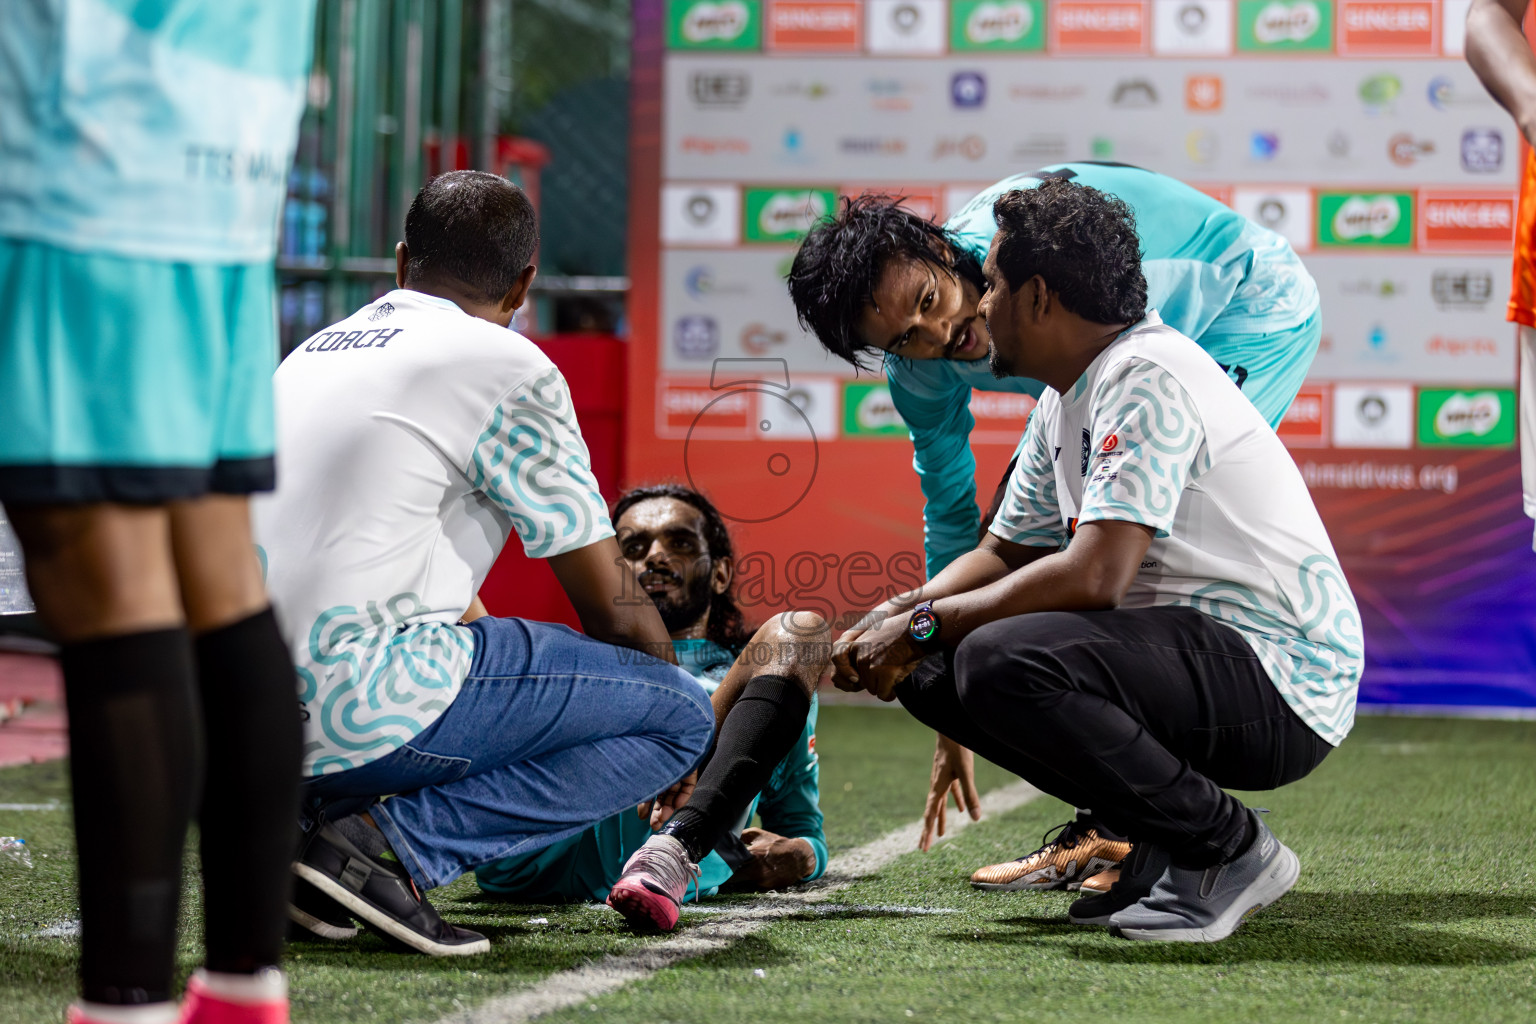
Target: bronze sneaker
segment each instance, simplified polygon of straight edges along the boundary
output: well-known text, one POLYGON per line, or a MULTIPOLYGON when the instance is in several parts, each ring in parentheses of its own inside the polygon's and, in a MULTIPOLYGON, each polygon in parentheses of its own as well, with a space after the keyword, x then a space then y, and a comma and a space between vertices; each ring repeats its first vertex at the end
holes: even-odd
POLYGON ((1050 831, 1043 837, 1041 848, 1019 859, 978 869, 971 877, 971 884, 978 889, 992 891, 1043 891, 1076 888, 1085 880, 1120 865, 1131 849, 1130 842, 1103 837, 1092 823, 1080 819, 1057 827, 1054 838, 1050 831))

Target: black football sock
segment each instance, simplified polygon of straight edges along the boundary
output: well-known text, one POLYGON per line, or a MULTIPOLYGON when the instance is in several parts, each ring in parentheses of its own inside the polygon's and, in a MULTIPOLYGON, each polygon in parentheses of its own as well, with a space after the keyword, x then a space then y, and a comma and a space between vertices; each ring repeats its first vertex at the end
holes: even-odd
POLYGON ((182 627, 63 644, 60 655, 65 684, 82 929, 81 970, 83 998, 92 1003, 136 1005, 170 1000, 183 849, 201 772, 201 742, 190 637, 182 627))
POLYGON ((759 675, 749 680, 721 726, 714 749, 687 806, 678 811, 660 831, 680 841, 694 863, 711 852, 763 788, 804 729, 811 700, 797 680, 777 675, 759 675))
POLYGON ((207 748, 205 784, 199 815, 205 899, 207 969, 230 974, 248 974, 277 963, 282 949, 291 879, 290 865, 297 842, 298 783, 302 740, 295 669, 271 609, 197 637, 195 646, 207 748))

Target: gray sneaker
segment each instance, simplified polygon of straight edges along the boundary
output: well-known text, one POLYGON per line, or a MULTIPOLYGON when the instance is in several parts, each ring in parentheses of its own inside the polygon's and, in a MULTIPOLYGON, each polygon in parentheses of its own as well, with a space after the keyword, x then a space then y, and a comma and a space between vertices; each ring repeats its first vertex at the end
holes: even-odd
POLYGON ((1213 942, 1226 938, 1251 914, 1276 901, 1294 886, 1299 876, 1299 861, 1294 852, 1280 842, 1252 809, 1248 813, 1257 833, 1248 851, 1232 862, 1201 870, 1183 869, 1171 864, 1153 887, 1151 893, 1136 904, 1114 914, 1108 922, 1112 933, 1128 939, 1156 941, 1213 942))
POLYGON ((1119 878, 1108 892, 1086 895, 1073 902, 1069 908, 1068 919, 1074 925, 1108 925, 1113 915, 1132 906, 1151 893, 1154 885, 1164 874, 1170 863, 1168 852, 1148 842, 1136 842, 1121 867, 1119 878))

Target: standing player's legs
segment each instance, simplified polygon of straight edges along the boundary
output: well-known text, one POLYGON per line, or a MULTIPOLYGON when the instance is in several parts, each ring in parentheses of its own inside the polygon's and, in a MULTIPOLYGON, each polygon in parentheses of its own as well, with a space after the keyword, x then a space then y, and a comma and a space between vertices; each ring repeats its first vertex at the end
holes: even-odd
POLYGON ((60 639, 67 703, 82 932, 81 978, 84 1000, 96 1004, 159 1005, 173 1021, 172 986, 182 847, 195 796, 201 747, 191 640, 182 619, 171 546, 169 517, 164 508, 111 505, 42 506, 12 505, 7 508, 22 542, 31 589, 41 617, 60 639))
POLYGON ((207 746, 203 791, 198 811, 204 890, 206 966, 211 975, 249 975, 275 965, 281 955, 290 879, 288 867, 297 838, 298 778, 302 739, 296 699, 297 682, 289 653, 267 600, 251 534, 247 499, 240 495, 211 495, 170 505, 173 550, 194 650, 207 746))
POLYGON ((0 493, 17 528, 39 612, 63 641, 83 924, 82 982, 86 1004, 135 1004, 144 1021, 169 1014, 181 854, 188 820, 199 797, 206 724, 213 772, 201 793, 233 793, 242 806, 240 828, 205 820, 202 849, 210 861, 207 928, 210 971, 195 982, 192 1022, 215 1020, 219 1004, 268 1003, 274 1020, 287 1018, 280 974, 257 971, 276 963, 284 900, 267 896, 286 885, 297 777, 297 713, 293 669, 265 606, 243 495, 271 485, 271 374, 276 355, 272 268, 164 263, 72 252, 37 243, 0 238, 0 291, 26 298, 0 309, 0 493))

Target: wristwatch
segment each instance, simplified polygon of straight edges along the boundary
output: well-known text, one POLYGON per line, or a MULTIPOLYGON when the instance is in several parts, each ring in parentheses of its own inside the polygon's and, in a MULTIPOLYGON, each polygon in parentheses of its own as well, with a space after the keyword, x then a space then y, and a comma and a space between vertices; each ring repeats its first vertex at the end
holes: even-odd
POLYGON ((921 650, 928 653, 933 653, 940 650, 939 634, 941 629, 941 620, 933 610, 931 601, 926 601, 917 605, 912 611, 907 630, 910 639, 921 650))

